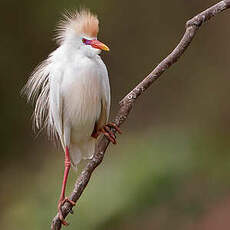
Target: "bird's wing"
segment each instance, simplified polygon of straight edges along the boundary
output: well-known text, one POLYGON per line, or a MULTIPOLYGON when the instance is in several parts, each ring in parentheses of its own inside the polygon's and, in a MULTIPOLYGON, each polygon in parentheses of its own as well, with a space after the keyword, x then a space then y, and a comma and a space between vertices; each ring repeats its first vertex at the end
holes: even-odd
POLYGON ((108 122, 110 110, 110 87, 108 73, 106 68, 103 62, 102 69, 102 89, 101 106, 101 112, 95 124, 95 131, 97 131, 101 128, 108 122))
POLYGON ((64 143, 63 128, 63 97, 61 91, 61 85, 63 74, 63 72, 57 70, 53 72, 50 77, 50 96, 49 101, 50 99, 50 105, 49 116, 50 126, 57 131, 59 138, 64 149, 65 147, 64 143))
POLYGON ((105 100, 101 100, 101 110, 100 115, 95 124, 94 132, 96 132, 102 128, 106 123, 108 120, 108 106, 105 100))

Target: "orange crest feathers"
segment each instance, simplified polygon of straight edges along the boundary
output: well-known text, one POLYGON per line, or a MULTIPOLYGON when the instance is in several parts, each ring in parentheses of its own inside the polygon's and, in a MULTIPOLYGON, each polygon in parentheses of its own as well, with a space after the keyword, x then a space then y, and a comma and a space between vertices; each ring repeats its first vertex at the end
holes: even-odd
POLYGON ((62 43, 64 40, 66 32, 70 29, 71 30, 75 31, 78 35, 82 35, 83 34, 92 38, 97 37, 97 35, 99 31, 99 21, 96 15, 92 14, 88 9, 82 9, 73 13, 66 12, 63 19, 58 26, 56 40, 57 38, 58 43, 62 43))
POLYGON ((74 26, 77 32, 77 33, 84 34, 90 37, 97 37, 97 36, 99 29, 99 22, 97 16, 93 14, 88 10, 86 9, 84 9, 79 12, 76 12, 75 16, 73 19, 74 26))

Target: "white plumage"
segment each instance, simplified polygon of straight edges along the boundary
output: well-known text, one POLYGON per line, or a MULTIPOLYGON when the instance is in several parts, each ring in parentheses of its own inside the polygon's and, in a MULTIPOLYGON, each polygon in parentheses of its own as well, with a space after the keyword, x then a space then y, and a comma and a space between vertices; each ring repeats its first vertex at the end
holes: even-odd
POLYGON ((86 10, 82 10, 70 16, 66 16, 59 26, 58 30, 57 39, 59 46, 55 51, 51 53, 47 59, 39 66, 35 70, 25 86, 24 90, 29 100, 35 101, 34 120, 35 127, 40 130, 46 128, 50 137, 58 137, 65 152, 65 168, 61 194, 58 204, 59 217, 63 225, 68 225, 63 217, 61 207, 65 201, 69 201, 72 205, 76 204, 72 201, 65 197, 65 192, 68 175, 71 163, 76 169, 79 162, 83 159, 90 159, 95 151, 96 138, 102 133, 111 141, 115 144, 115 136, 111 131, 109 127, 113 126, 119 133, 119 128, 114 124, 106 124, 108 120, 110 107, 110 88, 108 74, 106 67, 98 54, 103 50, 109 51, 108 47, 97 40, 97 34, 99 30, 97 17, 86 10))
POLYGON ((49 56, 34 72, 24 88, 29 100, 35 100, 35 109, 34 116, 35 124, 38 129, 45 127, 51 136, 58 135, 64 150, 68 146, 70 153, 72 165, 76 167, 82 158, 91 158, 95 148, 96 139, 91 136, 93 132, 98 130, 104 126, 108 119, 110 107, 110 89, 108 75, 106 67, 99 55, 100 49, 107 50, 109 49, 102 43, 94 45, 91 41, 96 41, 96 35, 98 31, 98 18, 86 10, 74 14, 70 17, 66 17, 65 21, 61 23, 59 30, 58 39, 60 46, 53 52, 49 56))

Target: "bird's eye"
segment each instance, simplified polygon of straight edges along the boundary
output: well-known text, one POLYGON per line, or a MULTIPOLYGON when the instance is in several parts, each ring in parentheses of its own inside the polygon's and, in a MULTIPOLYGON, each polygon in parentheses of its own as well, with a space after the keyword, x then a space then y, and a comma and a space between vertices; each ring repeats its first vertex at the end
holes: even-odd
POLYGON ((85 39, 87 38, 82 38, 82 42, 87 45, 91 45, 91 40, 85 39))
POLYGON ((92 41, 85 38, 83 38, 82 41, 84 44, 88 45, 92 44, 90 42, 92 41))

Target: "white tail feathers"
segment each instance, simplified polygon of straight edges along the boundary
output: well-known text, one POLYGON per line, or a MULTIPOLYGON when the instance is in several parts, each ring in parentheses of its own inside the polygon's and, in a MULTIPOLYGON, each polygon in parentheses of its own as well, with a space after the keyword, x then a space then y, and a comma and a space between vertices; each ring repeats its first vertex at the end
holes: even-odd
POLYGON ((88 140, 80 142, 80 143, 75 144, 71 144, 70 147, 70 152, 71 162, 74 168, 77 169, 77 166, 81 159, 90 159, 92 158, 95 151, 96 141, 96 139, 91 137, 88 140))

